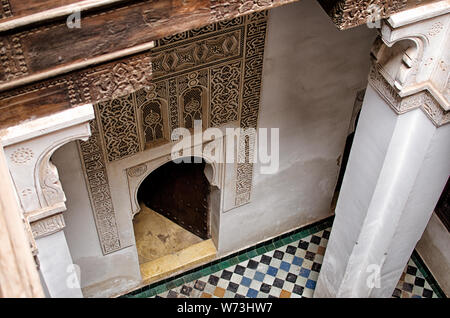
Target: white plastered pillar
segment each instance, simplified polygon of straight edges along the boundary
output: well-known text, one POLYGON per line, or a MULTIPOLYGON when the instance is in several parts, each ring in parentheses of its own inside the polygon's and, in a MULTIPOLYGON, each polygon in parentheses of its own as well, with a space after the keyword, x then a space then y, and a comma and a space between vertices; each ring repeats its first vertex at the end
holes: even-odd
POLYGON ((368 85, 353 144, 336 209, 336 215, 315 292, 314 297, 390 297, 413 251, 425 228, 450 173, 449 76, 449 36, 450 18, 448 1, 442 1, 396 14, 382 22, 381 33, 372 50, 373 62, 368 85))
POLYGON ((89 123, 94 117, 94 111, 92 105, 88 104, 70 109, 45 117, 25 122, 7 129, 1 139, 19 205, 22 211, 29 234, 30 243, 38 261, 41 277, 50 297, 83 297, 77 277, 76 268, 73 263, 63 230, 65 226, 63 213, 66 209, 65 204, 66 199, 59 178, 57 169, 50 160, 53 153, 64 144, 77 139, 87 140, 91 134, 89 123))

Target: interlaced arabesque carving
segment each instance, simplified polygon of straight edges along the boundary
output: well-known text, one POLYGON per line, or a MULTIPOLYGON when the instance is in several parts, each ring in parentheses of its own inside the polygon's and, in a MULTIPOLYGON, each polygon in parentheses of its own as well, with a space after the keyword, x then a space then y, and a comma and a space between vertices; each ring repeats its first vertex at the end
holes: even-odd
POLYGON ((106 168, 106 164, 104 156, 104 151, 101 140, 100 132, 96 120, 90 121, 90 127, 92 135, 87 141, 80 141, 79 146, 84 169, 87 181, 89 194, 99 237, 103 253, 106 254, 119 250, 121 246, 110 190, 106 168))
MULTIPOLYGON (((151 54, 153 81, 144 88, 127 96, 97 104, 100 115, 108 161, 120 159, 152 146, 155 140, 168 140, 171 132, 178 127, 192 128, 194 119, 202 119, 205 127, 217 127, 234 121, 242 127, 256 127, 265 39, 267 12, 259 12, 247 16, 213 24, 205 27, 188 31, 158 40, 151 54)), ((141 78, 142 72, 138 74, 137 78, 141 78)))
POLYGON ((236 62, 216 67, 211 69, 211 126, 220 126, 228 122, 236 121, 238 118, 239 108, 241 76, 242 65, 241 61, 236 61, 236 62))
MULTIPOLYGON (((215 127, 235 122, 240 127, 256 127, 258 113, 266 28, 267 12, 259 12, 250 15, 229 20, 161 39, 156 41, 155 48, 135 60, 133 68, 120 64, 112 65, 102 78, 104 68, 95 71, 95 77, 89 73, 84 74, 82 85, 86 100, 102 100, 102 96, 110 95, 115 98, 105 101, 101 101, 95 104, 97 118, 91 125, 93 133, 89 141, 80 143, 81 154, 86 168, 86 176, 103 251, 106 254, 121 248, 109 187, 105 164, 127 157, 170 140, 171 132, 178 127, 193 128, 193 120, 202 119, 204 128, 215 127), (133 91, 133 87, 144 87, 133 91), (147 64, 149 58, 153 65, 147 64)), ((252 180, 253 165, 249 162, 236 165, 236 206, 249 202, 252 180)))

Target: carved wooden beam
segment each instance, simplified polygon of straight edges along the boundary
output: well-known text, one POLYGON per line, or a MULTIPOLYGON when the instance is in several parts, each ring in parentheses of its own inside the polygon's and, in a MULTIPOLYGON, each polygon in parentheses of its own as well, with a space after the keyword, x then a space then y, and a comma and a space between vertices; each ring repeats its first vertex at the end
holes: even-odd
POLYGON ((381 19, 386 18, 395 13, 433 2, 436 2, 440 0, 318 0, 321 5, 331 18, 338 28, 342 30, 351 28, 368 23, 373 23, 381 19))
MULTIPOLYGON (((136 1, 101 0, 105 7, 85 7, 81 12, 80 28, 69 28, 66 22, 67 16, 60 13, 72 5, 76 0, 63 1, 66 7, 53 8, 52 1, 43 1, 41 9, 48 9, 40 21, 33 20, 23 22, 28 17, 19 15, 22 22, 14 20, 15 12, 14 7, 18 2, 11 0, 1 0, 3 17, 8 8, 12 9, 7 18, 0 22, 0 127, 9 126, 30 118, 43 116, 85 103, 93 103, 127 93, 131 89, 136 90, 148 84, 151 77, 151 67, 148 53, 154 40, 213 23, 293 2, 297 0, 182 0, 136 1), (118 85, 113 84, 120 77, 118 85)), ((85 4, 92 1, 85 0, 76 3, 85 4)), ((27 14, 35 12, 24 9, 27 14)))
MULTIPOLYGON (((218 0, 168 0, 164 1, 116 1, 115 7, 108 6, 105 10, 81 11, 79 24, 67 24, 67 14, 52 22, 48 20, 44 13, 42 19, 44 24, 39 26, 27 25, 23 28, 16 28, 7 30, 0 33, 1 58, 0 92, 39 80, 35 74, 51 74, 60 69, 67 69, 70 64, 79 63, 87 58, 92 58, 144 44, 163 37, 210 24, 219 21, 292 2, 296 0, 255 0, 251 1, 237 0, 222 1, 218 0)), ((11 20, 0 24, 0 30, 5 29, 4 24, 13 22, 11 20)), ((112 2, 102 0, 106 3, 112 2)))
POLYGON ((107 6, 121 2, 128 1, 126 0, 61 0, 57 1, 53 0, 30 0, 26 1, 22 0, 1 0, 0 5, 0 31, 8 30, 27 25, 46 21, 57 18, 66 17, 75 11, 85 11, 97 8, 103 8, 107 6))

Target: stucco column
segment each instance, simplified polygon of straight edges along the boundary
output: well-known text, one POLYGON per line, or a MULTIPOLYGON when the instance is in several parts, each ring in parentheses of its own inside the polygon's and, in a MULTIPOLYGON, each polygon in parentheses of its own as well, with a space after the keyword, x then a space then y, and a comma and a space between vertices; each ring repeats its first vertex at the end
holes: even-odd
POLYGON ((29 240, 40 267, 40 272, 49 295, 53 297, 82 297, 68 246, 63 231, 65 225, 62 212, 66 210, 65 204, 66 198, 62 188, 57 169, 51 161, 52 154, 64 144, 77 139, 87 140, 91 133, 89 123, 94 117, 93 105, 88 104, 63 111, 46 117, 29 121, 6 129, 1 137, 6 159, 15 190, 17 200, 21 209, 29 235, 29 240))
POLYGON ((449 82, 449 5, 447 1, 443 1, 395 14, 382 23, 380 38, 375 43, 372 51, 373 63, 369 78, 369 82, 346 171, 336 208, 336 215, 314 296, 319 297, 390 297, 414 248, 425 228, 450 173, 449 82))
POLYGON ((63 230, 56 233, 36 239, 36 245, 39 252, 40 272, 48 293, 50 297, 79 298, 83 297, 80 287, 79 279, 76 265, 74 265, 72 259, 66 240, 63 230))

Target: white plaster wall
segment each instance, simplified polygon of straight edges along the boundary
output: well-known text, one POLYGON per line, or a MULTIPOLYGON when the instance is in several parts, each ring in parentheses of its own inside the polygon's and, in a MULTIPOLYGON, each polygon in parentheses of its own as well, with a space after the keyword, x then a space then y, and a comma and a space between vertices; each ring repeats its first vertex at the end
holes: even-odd
POLYGON ((251 203, 222 214, 219 250, 222 255, 326 217, 330 214, 330 205, 339 169, 338 159, 342 154, 353 106, 357 91, 365 87, 369 66, 369 51, 377 32, 364 26, 346 31, 338 31, 316 1, 305 0, 271 10, 269 20, 264 62, 263 83, 258 127, 280 128, 280 165, 278 173, 273 175, 260 175, 258 165, 254 171, 254 189, 251 203))
POLYGON ((67 244, 63 231, 59 231, 48 236, 42 237, 36 240, 36 245, 39 252, 40 268, 40 276, 45 282, 45 295, 55 298, 79 298, 83 297, 82 293, 77 282, 76 274, 73 270, 71 256, 67 249, 67 244))
POLYGON ((70 142, 56 151, 52 158, 53 163, 57 166, 63 188, 67 198, 67 210, 63 213, 66 225, 64 231, 73 262, 80 267, 80 283, 84 296, 108 297, 119 291, 128 289, 140 282, 140 275, 136 249, 132 246, 104 256, 102 252, 85 181, 76 142, 70 142))
POLYGON ((450 243, 450 234, 434 212, 423 234, 416 247, 416 249, 420 255, 446 295, 450 296, 450 251, 449 247, 450 243))

